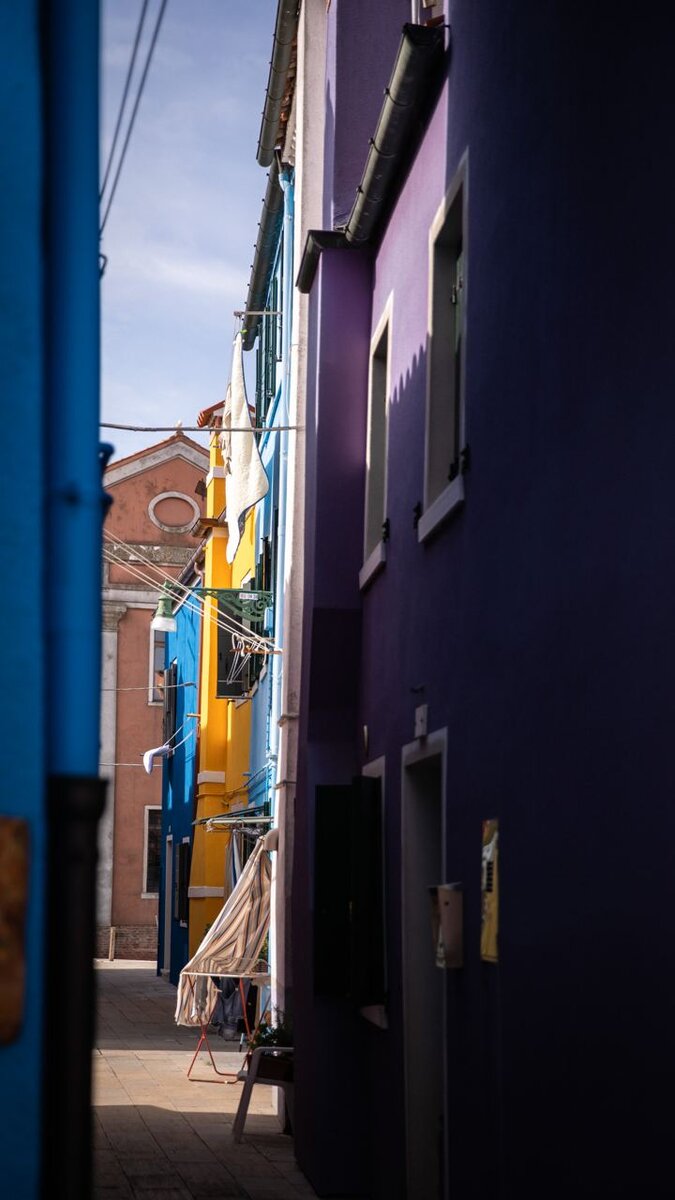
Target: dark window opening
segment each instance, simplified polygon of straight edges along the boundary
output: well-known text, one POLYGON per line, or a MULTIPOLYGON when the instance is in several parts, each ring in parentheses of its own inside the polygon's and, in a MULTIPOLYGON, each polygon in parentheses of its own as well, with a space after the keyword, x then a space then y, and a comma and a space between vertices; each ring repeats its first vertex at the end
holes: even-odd
POLYGON ((146 809, 147 815, 147 837, 146 848, 145 881, 144 892, 152 894, 159 894, 160 886, 161 825, 161 809, 149 807, 146 809))

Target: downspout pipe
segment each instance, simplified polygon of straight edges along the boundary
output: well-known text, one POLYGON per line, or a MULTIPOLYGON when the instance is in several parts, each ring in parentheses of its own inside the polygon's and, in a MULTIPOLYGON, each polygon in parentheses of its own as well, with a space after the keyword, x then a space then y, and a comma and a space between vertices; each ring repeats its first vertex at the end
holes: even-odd
MULTIPOLYGON (((281 400, 278 410, 278 424, 285 426, 289 425, 289 397, 291 365, 291 319, 293 292, 293 273, 294 191, 290 169, 284 169, 280 174, 279 179, 284 199, 283 253, 283 380, 281 400)), ((284 618, 287 498, 288 450, 288 431, 283 429, 278 432, 279 442, 279 501, 277 555, 277 578, 275 582, 275 643, 282 649, 284 618)), ((281 713, 283 674, 283 654, 273 656, 273 675, 270 749, 278 768, 279 727, 278 723, 281 713)))
POLYGON ((98 777, 101 631, 101 531, 103 504, 99 450, 99 159, 99 5, 72 0, 54 0, 41 6, 41 37, 45 84, 44 107, 45 400, 42 426, 46 466, 44 519, 46 562, 43 592, 47 672, 46 740, 48 849, 46 919, 46 980, 60 980, 45 1005, 42 1176, 44 1196, 91 1196, 91 1058, 94 1000, 95 875, 98 820, 103 810, 105 782, 98 777))
MULTIPOLYGON (((293 273, 294 192, 291 169, 284 169, 279 176, 284 198, 283 254, 283 377, 281 401, 278 407, 278 424, 288 426, 291 353, 293 273)), ((274 628, 276 647, 283 650, 288 472, 288 430, 282 429, 276 435, 279 439, 279 501, 277 557, 277 577, 275 583, 274 628)), ((279 753, 280 737, 279 721, 282 709, 283 666, 284 658, 283 653, 272 658, 272 689, 270 720, 270 758, 273 764, 275 787, 273 806, 273 815, 278 825, 280 769, 279 753)), ((270 923, 270 957, 274 967, 272 1003, 279 1005, 279 979, 278 956, 281 948, 277 943, 276 919, 270 923)), ((275 855, 271 910, 276 913, 278 855, 275 855)))
POLYGON ((272 55, 256 156, 259 164, 267 168, 273 161, 277 142, 280 118, 293 46, 297 36, 299 7, 298 0, 279 0, 276 19, 272 55))

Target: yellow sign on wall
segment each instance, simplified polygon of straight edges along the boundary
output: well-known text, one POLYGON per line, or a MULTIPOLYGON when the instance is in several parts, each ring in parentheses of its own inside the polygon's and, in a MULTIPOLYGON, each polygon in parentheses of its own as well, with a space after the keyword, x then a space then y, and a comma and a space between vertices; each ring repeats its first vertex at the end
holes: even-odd
POLYGON ((499 823, 497 819, 483 820, 482 855, 482 880, 481 884, 482 896, 481 957, 484 961, 498 963, 499 892, 499 823))

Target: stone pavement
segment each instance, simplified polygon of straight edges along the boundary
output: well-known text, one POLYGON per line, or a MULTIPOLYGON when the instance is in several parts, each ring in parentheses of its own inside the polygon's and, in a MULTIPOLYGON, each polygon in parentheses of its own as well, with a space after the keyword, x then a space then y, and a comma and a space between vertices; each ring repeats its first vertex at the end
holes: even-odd
MULTIPOLYGON (((176 1027, 173 1019, 176 991, 165 979, 156 977, 154 962, 96 961, 97 1009, 93 1088, 95 1197, 101 1200, 136 1197, 140 1200, 187 1200, 204 1197, 247 1197, 251 1200, 295 1200, 316 1195, 295 1164, 292 1139, 282 1134, 273 1106, 276 1089, 260 1085, 254 1088, 242 1144, 234 1143, 231 1126, 241 1093, 242 1083, 190 1082, 185 1075, 198 1038, 194 1030, 176 1027)), ((211 1040, 219 1070, 240 1070, 243 1055, 216 1036, 211 1040)), ((203 1081, 215 1077, 203 1052, 194 1073, 203 1081)))

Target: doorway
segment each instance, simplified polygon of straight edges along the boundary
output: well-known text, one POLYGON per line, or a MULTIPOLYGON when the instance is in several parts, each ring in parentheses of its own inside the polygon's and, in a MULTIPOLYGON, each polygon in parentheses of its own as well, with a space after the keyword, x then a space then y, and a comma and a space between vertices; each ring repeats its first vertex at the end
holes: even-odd
POLYGON ((163 974, 169 975, 170 971, 171 953, 173 878, 173 835, 167 835, 165 843, 165 859, 163 908, 164 918, 163 957, 162 970, 163 974))
POLYGON ((445 790, 445 735, 443 731, 404 747, 402 758, 402 919, 407 1188, 408 1197, 424 1196, 428 1200, 438 1200, 443 1195, 445 1154, 445 1030, 444 973, 436 966, 432 930, 429 888, 442 882, 444 877, 443 798, 445 790))

